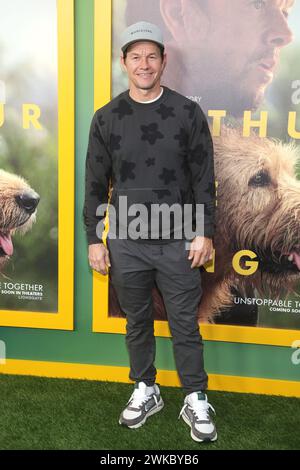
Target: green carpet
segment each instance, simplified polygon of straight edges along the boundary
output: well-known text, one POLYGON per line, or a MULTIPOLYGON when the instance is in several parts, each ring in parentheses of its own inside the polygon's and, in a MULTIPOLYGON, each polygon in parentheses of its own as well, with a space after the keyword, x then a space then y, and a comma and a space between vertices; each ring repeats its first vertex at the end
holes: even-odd
POLYGON ((130 430, 119 425, 118 420, 120 412, 127 402, 132 391, 132 385, 91 381, 54 379, 0 375, 0 449, 66 449, 131 450, 135 449, 150 450, 190 450, 247 449, 300 449, 300 400, 296 398, 289 398, 217 392, 208 392, 209 401, 217 411, 216 420, 219 438, 216 443, 199 444, 191 440, 188 426, 178 418, 183 402, 183 392, 179 389, 167 387, 160 387, 166 405, 163 410, 149 419, 143 427, 137 430, 130 430))

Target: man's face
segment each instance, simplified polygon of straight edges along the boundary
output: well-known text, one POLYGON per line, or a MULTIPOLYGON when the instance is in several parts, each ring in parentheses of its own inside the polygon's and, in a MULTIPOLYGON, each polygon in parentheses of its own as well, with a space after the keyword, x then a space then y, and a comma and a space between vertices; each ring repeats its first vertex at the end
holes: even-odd
POLYGON ((135 43, 128 48, 126 59, 121 58, 122 64, 128 75, 130 86, 140 90, 151 90, 160 84, 160 79, 166 63, 166 58, 162 59, 159 47, 154 43, 146 41, 135 43))
POLYGON ((210 108, 221 103, 228 104, 228 109, 233 106, 243 109, 255 109, 263 99, 266 87, 270 84, 279 61, 280 50, 292 41, 292 34, 288 25, 288 13, 295 0, 207 0, 193 0, 193 7, 189 1, 185 3, 195 10, 188 13, 196 17, 197 13, 203 15, 203 10, 208 20, 205 40, 200 41, 196 39, 202 27, 199 23, 199 29, 189 33, 189 43, 183 46, 187 52, 185 58, 192 77, 196 77, 195 85, 204 90, 204 96, 208 89, 214 93, 213 97, 209 91, 210 108))

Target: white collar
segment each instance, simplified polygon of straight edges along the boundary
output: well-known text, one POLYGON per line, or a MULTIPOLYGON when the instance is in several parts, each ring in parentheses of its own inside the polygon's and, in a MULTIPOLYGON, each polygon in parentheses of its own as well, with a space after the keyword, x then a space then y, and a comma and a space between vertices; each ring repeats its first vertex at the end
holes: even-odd
POLYGON ((163 87, 161 87, 161 91, 158 97, 155 98, 151 100, 147 101, 142 101, 134 100, 137 101, 139 103, 146 104, 150 104, 160 99, 164 91, 163 87))

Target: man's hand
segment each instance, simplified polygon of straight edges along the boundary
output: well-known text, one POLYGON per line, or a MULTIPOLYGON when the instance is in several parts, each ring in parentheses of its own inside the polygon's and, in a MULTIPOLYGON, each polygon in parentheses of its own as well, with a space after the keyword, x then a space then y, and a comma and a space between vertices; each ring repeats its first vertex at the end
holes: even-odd
POLYGON ((199 267, 203 265, 209 261, 213 259, 213 244, 211 239, 204 237, 200 236, 196 236, 191 244, 188 260, 192 259, 191 268, 199 267))
POLYGON ((92 269, 102 274, 103 275, 108 275, 108 269, 106 268, 111 266, 109 256, 109 252, 108 250, 103 243, 99 243, 97 244, 93 244, 89 245, 89 254, 88 256, 89 260, 89 264, 92 269))

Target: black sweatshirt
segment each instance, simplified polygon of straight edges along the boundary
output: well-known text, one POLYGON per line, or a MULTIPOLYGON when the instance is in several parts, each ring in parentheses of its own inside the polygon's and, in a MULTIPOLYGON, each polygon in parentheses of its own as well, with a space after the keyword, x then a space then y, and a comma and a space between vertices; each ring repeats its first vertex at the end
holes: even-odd
MULTIPOLYGON (((95 112, 91 125, 86 161, 85 198, 83 214, 88 244, 101 243, 103 230, 103 215, 96 215, 97 207, 101 204, 107 205, 110 192, 110 204, 118 208, 119 196, 127 196, 129 204, 143 203, 150 209, 151 205, 166 203, 170 206, 174 203, 185 204, 204 204, 204 233, 196 233, 212 239, 214 234, 215 190, 213 151, 213 144, 206 118, 200 106, 176 92, 164 87, 164 92, 159 99, 151 103, 142 103, 134 101, 126 91, 95 112)), ((163 240, 160 232, 159 240, 152 238, 150 242, 164 242, 173 240, 163 240)))

